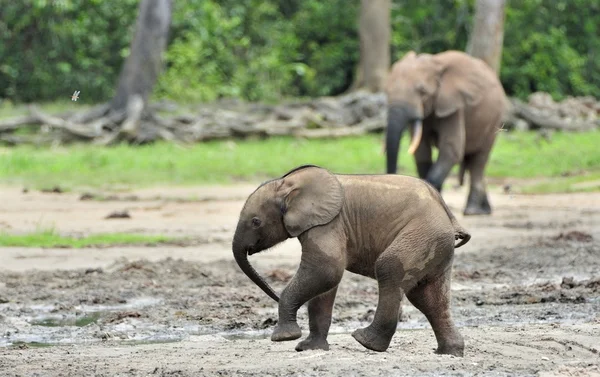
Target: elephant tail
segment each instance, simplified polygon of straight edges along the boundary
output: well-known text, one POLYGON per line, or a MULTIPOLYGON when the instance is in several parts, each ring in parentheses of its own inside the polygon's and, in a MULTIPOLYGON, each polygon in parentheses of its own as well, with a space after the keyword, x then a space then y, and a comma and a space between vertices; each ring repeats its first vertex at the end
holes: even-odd
POLYGON ((428 182, 424 181, 427 186, 433 195, 437 198, 439 202, 443 207, 447 215, 450 220, 455 232, 455 240, 461 240, 456 244, 455 244, 454 248, 458 248, 462 246, 467 243, 471 239, 471 235, 465 228, 460 225, 455 217, 449 208, 439 192, 431 185, 428 182))
POLYGON ((455 240, 461 240, 456 244, 455 244, 454 248, 458 248, 462 246, 468 242, 471 238, 471 235, 459 224, 455 218, 453 218, 452 220, 451 218, 455 231, 455 240))

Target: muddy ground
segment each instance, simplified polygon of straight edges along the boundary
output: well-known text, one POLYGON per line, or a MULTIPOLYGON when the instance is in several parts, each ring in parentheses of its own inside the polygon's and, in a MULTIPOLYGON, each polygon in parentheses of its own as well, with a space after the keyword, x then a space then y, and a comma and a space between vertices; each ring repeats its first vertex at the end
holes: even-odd
MULTIPOLYGON (((294 352, 295 342, 272 343, 268 338, 276 320, 276 304, 249 281, 237 268, 231 255, 230 242, 241 206, 255 184, 223 187, 168 188, 112 193, 42 193, 13 187, 0 189, 0 232, 19 233, 51 228, 63 234, 76 235, 121 231, 186 237, 186 241, 167 245, 73 249, 0 248, 0 376, 334 376, 479 375, 600 376, 600 193, 533 196, 505 194, 500 188, 492 189, 491 198, 495 211, 492 217, 463 218, 460 214, 467 194, 463 189, 448 189, 443 195, 462 224, 474 235, 470 243, 457 250, 453 284, 453 314, 466 340, 465 358, 434 355, 435 338, 423 315, 407 302, 403 302, 403 316, 390 348, 384 354, 366 350, 349 335, 355 329, 369 324, 378 300, 375 281, 346 272, 335 304, 329 351, 294 352), (105 219, 113 211, 127 211, 131 218, 105 219)), ((298 266, 300 247, 296 239, 250 259, 276 289, 281 291, 298 266)), ((302 308, 299 317, 305 336, 307 332, 306 309, 302 308)))

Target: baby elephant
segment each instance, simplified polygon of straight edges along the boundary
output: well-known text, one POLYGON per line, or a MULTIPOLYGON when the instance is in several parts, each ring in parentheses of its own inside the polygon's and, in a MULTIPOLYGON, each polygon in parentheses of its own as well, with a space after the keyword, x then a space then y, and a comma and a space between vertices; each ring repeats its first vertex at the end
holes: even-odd
POLYGON ((375 351, 386 351, 397 328, 400 305, 403 294, 426 316, 434 331, 438 344, 437 353, 463 356, 464 342, 451 317, 450 308, 450 286, 454 249, 469 241, 470 235, 459 224, 448 208, 437 190, 421 179, 398 175, 337 175, 315 165, 299 166, 280 178, 266 182, 250 195, 243 207, 233 240, 233 255, 244 273, 266 293, 278 303, 278 322, 272 336, 272 342, 299 339, 302 334, 297 321, 297 310, 308 301, 309 336, 295 347, 297 351, 313 349, 330 349, 327 341, 336 291, 345 270, 376 279, 379 290, 379 300, 373 321, 368 327, 356 330, 352 335, 362 346, 375 351), (249 263, 248 256, 267 249, 291 237, 298 237, 302 247, 301 263, 297 272, 279 297, 249 263))

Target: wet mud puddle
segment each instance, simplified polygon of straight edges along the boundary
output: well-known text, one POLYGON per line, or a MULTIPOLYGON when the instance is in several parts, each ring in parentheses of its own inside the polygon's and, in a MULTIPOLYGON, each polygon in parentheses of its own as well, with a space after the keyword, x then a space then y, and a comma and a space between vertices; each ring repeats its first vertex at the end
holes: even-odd
MULTIPOLYGON (((261 329, 256 329, 249 326, 233 329, 225 329, 219 326, 204 326, 192 321, 175 321, 171 318, 150 318, 140 313, 159 309, 165 299, 153 297, 131 299, 128 303, 113 305, 83 305, 76 307, 74 312, 56 313, 56 307, 52 305, 33 305, 25 309, 26 314, 5 319, 0 325, 0 347, 16 348, 21 347, 50 347, 58 345, 95 343, 108 341, 125 345, 134 345, 152 343, 167 343, 188 340, 215 342, 256 339, 270 339, 276 316, 276 307, 260 310, 260 316, 267 319, 261 329)), ((495 326, 512 326, 550 323, 561 324, 585 323, 594 317, 594 313, 600 312, 600 296, 586 300, 586 304, 571 308, 562 304, 536 304, 523 307, 494 305, 482 306, 475 304, 456 306, 454 315, 458 326, 462 327, 495 326)), ((342 310, 341 319, 334 317, 329 334, 350 334, 356 329, 366 326, 371 322, 374 309, 350 311, 342 310), (361 320, 349 319, 350 316, 361 320)), ((430 327, 427 321, 415 308, 408 304, 403 304, 403 317, 398 324, 398 331, 408 331, 430 327)), ((307 318, 305 313, 299 313, 299 321, 303 329, 303 335, 307 335, 307 318)), ((0 304, 0 313, 4 307, 9 304, 0 304)))

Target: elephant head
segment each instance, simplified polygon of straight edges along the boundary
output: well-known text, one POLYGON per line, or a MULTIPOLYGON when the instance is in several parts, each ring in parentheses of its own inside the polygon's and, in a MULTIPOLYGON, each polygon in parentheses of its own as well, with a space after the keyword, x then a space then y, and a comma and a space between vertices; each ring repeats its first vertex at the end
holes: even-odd
POLYGON ((474 67, 472 61, 465 62, 465 57, 456 52, 448 52, 436 55, 426 54, 417 55, 414 51, 410 51, 400 60, 393 65, 385 90, 388 98, 388 114, 386 140, 387 168, 387 173, 396 173, 399 145, 403 131, 411 126, 413 137, 408 152, 413 155, 421 140, 423 130, 422 121, 429 116, 444 118, 467 106, 474 106, 480 101, 485 90, 486 80, 482 79, 478 73, 479 66, 474 67))
POLYGON ((249 196, 241 212, 233 240, 232 247, 235 259, 241 269, 249 278, 275 301, 279 300, 278 296, 268 284, 249 263, 248 256, 270 248, 290 238, 297 237, 311 228, 329 223, 339 214, 343 203, 343 189, 337 178, 326 170, 312 165, 305 165, 295 169, 278 179, 265 182, 249 196))

